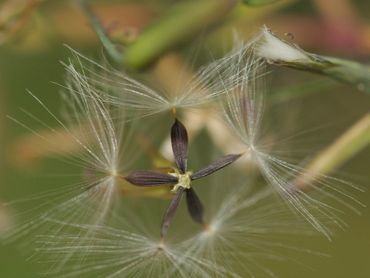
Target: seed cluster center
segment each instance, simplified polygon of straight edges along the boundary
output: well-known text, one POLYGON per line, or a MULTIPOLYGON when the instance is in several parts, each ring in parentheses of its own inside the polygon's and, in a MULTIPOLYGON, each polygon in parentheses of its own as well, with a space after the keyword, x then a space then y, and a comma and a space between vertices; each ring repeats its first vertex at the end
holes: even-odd
POLYGON ((191 178, 192 172, 190 171, 188 171, 183 174, 180 173, 176 171, 177 172, 171 173, 169 174, 178 178, 178 180, 177 184, 175 184, 172 190, 172 192, 177 192, 180 187, 184 188, 185 189, 190 189, 191 187, 191 178))

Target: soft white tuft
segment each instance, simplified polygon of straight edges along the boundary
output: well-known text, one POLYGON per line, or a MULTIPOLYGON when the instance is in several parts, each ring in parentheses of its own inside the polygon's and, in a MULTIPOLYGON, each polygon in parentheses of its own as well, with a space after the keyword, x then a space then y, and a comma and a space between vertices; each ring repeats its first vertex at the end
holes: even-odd
MULTIPOLYGON (((62 144, 68 145, 73 144, 78 146, 58 157, 63 162, 70 164, 78 172, 70 176, 80 177, 78 181, 69 185, 57 186, 53 184, 48 191, 6 204, 10 206, 14 206, 13 210, 17 212, 17 205, 23 208, 15 217, 18 223, 9 233, 10 239, 18 239, 31 234, 48 231, 57 234, 67 231, 67 223, 83 223, 91 225, 92 230, 80 235, 80 240, 87 240, 93 232, 94 225, 102 225, 109 216, 113 206, 118 204, 117 199, 120 189, 120 179, 118 174, 129 170, 138 153, 130 129, 125 123, 123 113, 113 110, 90 85, 86 76, 77 71, 75 64, 71 63, 65 65, 67 71, 66 84, 63 88, 62 95, 64 105, 63 120, 57 116, 38 98, 33 94, 29 92, 33 100, 37 102, 54 121, 55 126, 48 125, 30 113, 24 110, 28 117, 47 128, 42 134, 30 129, 27 125, 15 119, 15 121, 32 131, 39 139, 42 144, 47 144, 52 148, 62 144), (56 138, 60 138, 64 141, 52 141, 56 138), (115 118, 121 118, 117 123, 115 118), (55 222, 49 222, 51 218, 55 222)), ((77 60, 77 64, 81 61, 77 60)))
POLYGON ((308 250, 291 247, 287 241, 280 243, 278 238, 283 234, 287 234, 291 237, 308 234, 305 224, 292 214, 274 198, 273 192, 269 189, 254 191, 250 183, 235 183, 235 179, 231 178, 224 181, 213 179, 211 193, 206 190, 201 191, 207 205, 208 228, 202 229, 192 227, 191 220, 180 213, 175 217, 181 217, 181 225, 171 227, 169 237, 165 242, 161 242, 158 235, 154 235, 147 229, 153 222, 147 223, 148 219, 158 219, 157 203, 146 203, 145 207, 136 209, 133 217, 115 218, 113 226, 100 226, 95 228, 95 234, 90 241, 80 241, 79 233, 91 229, 90 225, 73 225, 67 234, 38 236, 38 260, 50 264, 58 262, 69 254, 73 253, 65 263, 65 267, 57 269, 53 266, 46 274, 61 277, 127 277, 131 276, 146 277, 242 277, 276 277, 275 273, 267 266, 266 261, 293 261, 295 252, 312 252, 308 250), (263 264, 259 262, 260 258, 264 260, 263 264), (229 190, 232 183, 233 189, 229 190))
POLYGON ((310 62, 310 59, 305 52, 297 47, 293 46, 274 36, 272 32, 268 29, 264 28, 261 34, 258 42, 256 48, 256 54, 261 57, 270 61, 275 62, 302 62, 300 63, 310 62))
POLYGON ((283 152, 282 146, 277 143, 264 146, 265 133, 260 132, 264 129, 263 120, 265 97, 265 88, 266 62, 261 57, 261 48, 264 52, 264 58, 269 55, 275 59, 307 59, 304 54, 274 37, 266 28, 261 38, 257 38, 255 43, 248 48, 238 52, 239 56, 230 67, 230 76, 241 76, 233 90, 227 90, 226 100, 223 104, 224 114, 227 122, 234 133, 244 145, 255 162, 268 183, 276 190, 287 203, 291 206, 318 231, 330 239, 332 235, 331 227, 335 224, 342 228, 346 226, 339 216, 344 212, 325 203, 335 201, 357 212, 357 207, 363 205, 350 195, 351 189, 358 190, 356 186, 341 180, 305 170, 302 161, 292 162, 285 157, 278 156, 283 152), (295 183, 303 177, 311 177, 310 182, 306 187, 308 192, 295 188, 295 183), (314 192, 320 192, 319 196, 314 196, 314 192))

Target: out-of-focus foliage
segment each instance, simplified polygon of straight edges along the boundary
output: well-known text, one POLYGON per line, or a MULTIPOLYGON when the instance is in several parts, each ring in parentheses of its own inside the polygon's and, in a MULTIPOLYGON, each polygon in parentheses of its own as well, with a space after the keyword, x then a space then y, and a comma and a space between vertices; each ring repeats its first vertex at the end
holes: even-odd
MULTIPOLYGON (((182 71, 184 76, 191 76, 194 68, 198 67, 215 56, 222 56, 230 47, 236 35, 243 40, 249 40, 265 24, 279 37, 283 37, 302 48, 313 53, 353 60, 370 65, 370 5, 369 1, 327 0, 295 1, 291 0, 265 1, 172 1, 168 0, 148 1, 87 1, 103 32, 99 39, 79 1, 33 0, 3 0, 0 6, 0 203, 15 200, 35 192, 40 192, 76 182, 74 178, 65 174, 77 169, 52 159, 57 154, 75 152, 79 148, 68 139, 68 135, 53 136, 41 125, 30 126, 55 143, 57 148, 40 143, 37 136, 6 118, 6 114, 20 120, 31 117, 18 109, 24 109, 51 125, 53 120, 33 101, 26 97, 27 88, 45 102, 48 108, 58 114, 62 102, 57 94, 61 88, 49 81, 63 84, 63 68, 58 61, 66 61, 71 53, 62 44, 66 44, 87 56, 100 60, 102 51, 111 63, 118 67, 129 67, 133 74, 144 75, 149 82, 170 91, 175 90, 180 82, 174 73, 182 71), (122 60, 111 58, 101 43, 102 36, 112 44, 122 60), (57 183, 56 176, 62 177, 57 183)), ((336 173, 367 188, 370 184, 369 163, 369 121, 370 97, 354 86, 338 83, 318 75, 272 66, 269 80, 271 89, 267 93, 268 102, 266 109, 272 114, 276 113, 286 122, 281 132, 300 139, 295 155, 301 152, 314 153, 317 139, 322 139, 326 143, 317 156, 311 156, 311 167, 322 167, 326 174, 336 173), (307 131, 306 126, 317 127, 316 131, 307 131), (299 115, 299 121, 294 120, 294 115, 299 115)), ((370 243, 367 238, 370 233, 369 208, 363 210, 363 216, 344 216, 348 226, 347 231, 343 232, 329 244, 313 238, 303 237, 300 243, 318 251, 330 253, 330 258, 300 252, 295 259, 300 263, 277 263, 273 268, 280 277, 368 277, 370 270, 370 243)), ((21 244, 0 244, 0 277, 38 277, 41 266, 26 258, 31 256, 21 244)), ((184 116, 196 143, 194 154, 213 143, 228 153, 230 140, 214 122, 212 114, 207 110, 194 117, 188 114, 184 116), (199 117, 207 122, 206 127, 199 121, 199 117)), ((144 137, 139 139, 156 166, 166 167, 164 143, 161 156, 152 145, 161 145, 162 134, 153 142, 144 137)), ((0 233, 13 223, 11 207, 0 206, 0 233)), ((368 191, 359 197, 364 204, 370 205, 370 195, 368 191)), ((199 164, 210 160, 199 155, 199 164)), ((274 127, 276 118, 272 117, 270 121, 274 127)), ((168 131, 161 127, 159 133, 168 131)), ((255 171, 252 166, 248 171, 255 171)))

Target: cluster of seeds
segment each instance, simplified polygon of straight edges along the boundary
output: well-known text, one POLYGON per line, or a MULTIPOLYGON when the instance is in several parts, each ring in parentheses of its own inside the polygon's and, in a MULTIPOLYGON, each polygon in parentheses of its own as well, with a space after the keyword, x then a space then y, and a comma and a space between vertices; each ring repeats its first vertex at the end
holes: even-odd
MULTIPOLYGON (((42 144, 49 144, 52 151, 78 167, 83 174, 82 181, 29 198, 24 203, 32 203, 21 223, 10 232, 12 238, 36 236, 37 254, 45 255, 51 266, 47 273, 64 277, 164 277, 255 277, 255 271, 274 277, 268 267, 259 263, 258 256, 281 260, 281 256, 272 250, 287 246, 276 241, 277 235, 312 234, 312 229, 331 239, 333 225, 343 226, 338 208, 324 202, 335 201, 354 210, 359 203, 348 192, 354 186, 344 181, 306 170, 302 161, 293 162, 283 157, 280 142, 264 144, 262 132, 266 99, 265 94, 266 59, 260 56, 269 49, 269 55, 274 57, 270 44, 276 42, 267 29, 249 43, 237 42, 232 50, 224 56, 199 69, 178 92, 168 93, 154 90, 121 71, 97 63, 72 50, 75 60, 65 65, 67 76, 62 95, 65 108, 65 120, 60 120, 36 95, 30 94, 50 116, 59 128, 45 125, 50 133, 36 132, 19 120, 12 119, 30 130, 42 144), (169 136, 174 167, 153 167, 157 170, 135 170, 139 155, 160 152, 141 133, 145 122, 165 114, 166 120, 171 113, 174 121, 169 136), (200 116, 201 127, 217 135, 209 137, 216 143, 223 140, 220 151, 227 154, 195 172, 187 166, 190 141, 188 132, 194 122, 186 119, 200 111, 211 116, 212 121, 200 116), (186 199, 187 209, 193 221, 201 225, 173 225, 174 233, 167 232, 178 210, 183 194, 186 199), (255 192, 247 169, 251 164, 259 175, 255 192), (207 182, 204 195, 194 192, 194 182, 207 182), (169 198, 170 202, 163 215, 158 239, 158 215, 163 213, 161 206, 169 198), (236 161, 241 165, 225 169, 221 176, 211 175, 236 161), (199 195, 207 206, 207 218, 199 195), (62 144, 54 138, 62 138, 62 144), (285 207, 294 208, 293 213, 285 207), (61 148, 64 144, 71 149, 61 148)), ((286 45, 279 43, 277 49, 283 49, 286 57, 297 56, 297 49, 291 53, 286 45)), ((213 152, 207 145, 199 156, 213 152)), ((30 113, 25 113, 32 119, 42 122, 30 113)))
POLYGON ((175 195, 165 212, 161 228, 161 241, 166 236, 169 226, 184 192, 186 196, 188 210, 190 215, 195 222, 205 225, 203 218, 203 205, 191 185, 192 181, 205 177, 227 166, 239 158, 242 154, 228 155, 212 163, 204 168, 193 173, 192 171, 188 171, 187 161, 188 157, 188 137, 186 129, 182 123, 176 118, 171 130, 171 140, 173 152, 177 168, 167 173, 163 173, 151 171, 136 171, 125 177, 126 180, 135 185, 140 186, 156 186, 165 184, 169 184, 173 185, 172 191, 175 195))

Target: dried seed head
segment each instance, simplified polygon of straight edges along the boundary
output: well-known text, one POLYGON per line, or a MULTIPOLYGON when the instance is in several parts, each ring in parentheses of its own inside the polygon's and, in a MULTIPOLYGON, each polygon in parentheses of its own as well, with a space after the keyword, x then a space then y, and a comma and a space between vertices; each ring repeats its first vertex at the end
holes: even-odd
POLYGON ((214 162, 202 169, 198 171, 193 175, 192 171, 187 171, 188 141, 187 131, 184 125, 176 118, 175 122, 172 126, 171 131, 171 140, 173 153, 178 169, 166 174, 150 171, 136 171, 125 177, 125 179, 135 185, 142 186, 156 186, 164 184, 174 184, 172 192, 176 193, 164 215, 161 228, 161 238, 165 237, 173 217, 182 197, 183 192, 186 191, 187 204, 189 213, 196 223, 197 222, 203 225, 203 206, 200 200, 191 186, 192 181, 209 175, 227 166, 239 158, 243 154, 232 155, 228 155, 214 162))
POLYGON ((310 59, 303 51, 276 38, 266 27, 261 35, 257 37, 249 49, 240 53, 239 60, 235 60, 229 74, 239 76, 238 82, 232 90, 226 93, 225 101, 222 105, 226 120, 234 133, 244 145, 267 181, 281 196, 291 206, 318 231, 330 239, 332 235, 332 227, 329 223, 336 223, 342 228, 344 224, 340 219, 336 209, 324 203, 321 198, 324 197, 340 203, 355 211, 359 203, 353 197, 349 195, 348 190, 352 188, 356 190, 356 187, 342 180, 333 178, 306 170, 301 161, 293 162, 282 156, 282 146, 277 143, 265 145, 261 132, 264 128, 263 121, 265 96, 264 91, 266 68, 266 58, 278 62, 306 62, 310 59), (307 177, 313 177, 311 189, 321 193, 318 198, 303 192, 298 193, 291 189, 300 176, 307 177))

